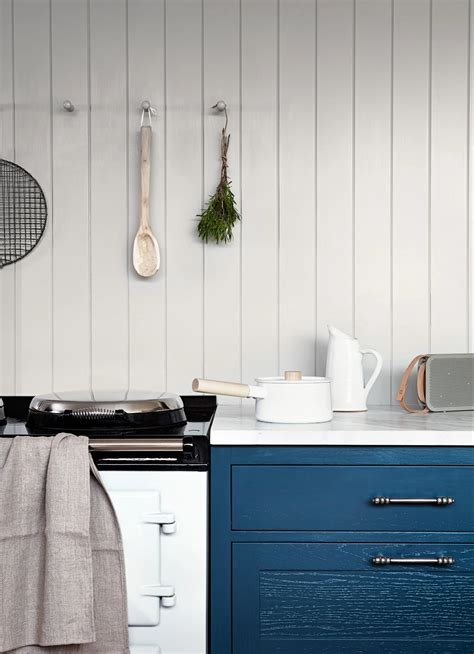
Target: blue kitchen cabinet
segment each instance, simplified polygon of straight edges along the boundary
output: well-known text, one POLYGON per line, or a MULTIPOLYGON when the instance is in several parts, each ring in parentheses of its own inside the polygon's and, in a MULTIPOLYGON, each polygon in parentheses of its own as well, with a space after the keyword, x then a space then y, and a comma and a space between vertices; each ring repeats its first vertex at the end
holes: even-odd
POLYGON ((474 466, 431 466, 343 465, 241 466, 237 465, 232 467, 232 528, 236 530, 257 531, 266 530, 321 531, 419 531, 424 532, 473 531, 472 508, 474 504, 474 466), (456 499, 452 505, 403 505, 374 504, 374 500, 381 502, 387 497, 438 498, 441 488, 446 502, 456 499))
POLYGON ((360 652, 375 654, 390 652, 400 654, 407 652, 469 652, 474 649, 474 546, 446 544, 426 545, 405 544, 301 543, 235 543, 232 548, 233 608, 233 652, 237 654, 262 653, 301 654, 311 652, 336 654, 360 652), (372 563, 372 557, 382 554, 394 557, 440 557, 448 553, 456 560, 453 568, 415 565, 377 566, 372 563))
POLYGON ((261 447, 212 447, 211 484, 211 654, 472 654, 474 649, 474 451, 470 448, 261 447), (373 504, 374 497, 448 499, 455 501, 448 504, 373 504), (381 557, 388 558, 395 562, 380 564, 381 557))

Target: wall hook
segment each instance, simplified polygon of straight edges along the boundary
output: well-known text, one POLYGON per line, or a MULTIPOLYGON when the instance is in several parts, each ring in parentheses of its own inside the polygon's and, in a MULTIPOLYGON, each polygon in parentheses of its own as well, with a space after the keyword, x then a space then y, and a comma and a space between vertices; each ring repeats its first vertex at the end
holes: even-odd
POLYGON ((150 127, 151 125, 151 120, 152 116, 156 116, 158 112, 156 108, 153 106, 151 104, 148 100, 144 100, 141 105, 142 110, 141 121, 141 126, 144 126, 145 114, 147 114, 149 123, 150 127))
POLYGON ((225 116, 225 122, 224 133, 227 129, 228 121, 227 104, 222 100, 219 100, 216 104, 212 106, 212 109, 216 109, 220 112, 224 112, 225 116))
POLYGON ((226 111, 227 107, 226 103, 222 100, 220 100, 211 108, 216 109, 221 112, 226 111))
POLYGON ((70 100, 66 100, 63 102, 63 106, 64 110, 71 113, 75 111, 75 108, 73 104, 70 100))
POLYGON ((151 104, 148 100, 144 100, 141 105, 143 111, 148 111, 152 110, 152 108, 151 104))

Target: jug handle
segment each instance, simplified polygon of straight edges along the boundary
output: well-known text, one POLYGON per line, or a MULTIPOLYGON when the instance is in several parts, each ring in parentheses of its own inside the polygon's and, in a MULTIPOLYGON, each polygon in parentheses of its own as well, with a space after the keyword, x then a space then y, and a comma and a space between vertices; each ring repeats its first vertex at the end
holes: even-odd
POLYGON ((382 369, 383 363, 383 357, 377 351, 370 349, 365 349, 360 351, 362 355, 369 354, 373 355, 376 359, 376 363, 375 368, 371 376, 367 382, 365 386, 365 392, 366 398, 379 375, 382 369))

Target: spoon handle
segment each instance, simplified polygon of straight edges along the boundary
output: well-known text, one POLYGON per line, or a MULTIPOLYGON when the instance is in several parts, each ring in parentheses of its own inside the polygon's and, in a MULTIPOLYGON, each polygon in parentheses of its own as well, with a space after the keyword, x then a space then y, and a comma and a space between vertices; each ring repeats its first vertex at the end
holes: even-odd
POLYGON ((149 209, 150 183, 150 178, 151 162, 150 158, 151 154, 151 147, 152 131, 150 126, 141 126, 141 201, 140 224, 141 228, 150 228, 149 219, 150 212, 149 209))

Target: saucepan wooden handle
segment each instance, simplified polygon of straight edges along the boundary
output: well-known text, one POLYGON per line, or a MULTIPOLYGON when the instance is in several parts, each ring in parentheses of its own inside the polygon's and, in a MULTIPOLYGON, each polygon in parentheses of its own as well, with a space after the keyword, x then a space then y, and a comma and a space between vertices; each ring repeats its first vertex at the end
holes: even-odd
POLYGON ((262 388, 245 384, 204 379, 198 378, 193 379, 192 387, 193 391, 198 392, 238 397, 243 398, 264 398, 266 395, 266 391, 262 388))
POLYGON ((250 396, 250 389, 248 385, 239 383, 226 382, 214 380, 196 378, 193 380, 192 387, 193 391, 198 392, 239 397, 246 398, 250 396))

